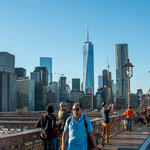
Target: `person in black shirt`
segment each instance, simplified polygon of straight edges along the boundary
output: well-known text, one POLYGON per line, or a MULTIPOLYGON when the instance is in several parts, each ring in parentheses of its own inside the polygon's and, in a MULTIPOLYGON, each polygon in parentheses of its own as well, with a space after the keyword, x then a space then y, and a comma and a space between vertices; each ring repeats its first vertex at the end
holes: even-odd
POLYGON ((53 114, 54 110, 53 111, 53 106, 49 105, 46 108, 46 113, 43 115, 42 116, 38 121, 35 126, 35 127, 40 128, 41 128, 41 132, 40 137, 43 142, 43 150, 53 150, 53 143, 54 135, 53 137, 54 130, 56 127, 56 118, 53 114))
POLYGON ((103 146, 104 146, 106 142, 107 145, 110 145, 109 140, 110 125, 110 122, 109 115, 112 105, 111 103, 109 106, 110 107, 107 107, 105 102, 103 102, 102 105, 101 113, 102 117, 102 137, 101 142, 103 146), (105 143, 104 142, 105 139, 105 143))

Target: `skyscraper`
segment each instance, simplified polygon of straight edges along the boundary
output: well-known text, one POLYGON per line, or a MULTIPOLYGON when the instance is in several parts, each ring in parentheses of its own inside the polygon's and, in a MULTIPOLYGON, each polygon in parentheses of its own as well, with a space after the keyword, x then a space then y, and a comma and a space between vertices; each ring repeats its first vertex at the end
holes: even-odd
POLYGON ((15 68, 15 72, 17 76, 17 79, 21 77, 26 77, 26 69, 19 67, 21 68, 15 68))
POLYGON ((92 95, 93 93, 94 95, 94 57, 93 46, 92 42, 89 41, 89 33, 87 29, 87 41, 84 43, 83 48, 83 89, 86 94, 87 89, 92 89, 90 90, 92 95))
POLYGON ((125 75, 125 68, 122 67, 126 64, 124 63, 127 63, 128 55, 128 44, 116 44, 116 95, 117 97, 121 97, 125 98, 126 102, 127 105, 128 91, 128 84, 127 79, 125 75))
POLYGON ((98 89, 103 87, 103 77, 104 76, 100 75, 98 77, 98 89))
MULTIPOLYGON (((35 72, 39 72, 39 74, 40 80, 39 78, 40 82, 47 83, 48 83, 48 71, 46 67, 35 67, 34 73, 35 72)), ((35 79, 34 78, 35 77, 37 77, 32 74, 31 79, 35 79), (33 77, 33 78, 32 78, 32 77, 33 77)))
POLYGON ((50 57, 40 57, 40 67, 46 67, 48 71, 48 81, 49 83, 52 82, 52 58, 50 57))
POLYGON ((78 78, 73 78, 72 81, 72 90, 75 90, 80 91, 80 79, 78 78))
POLYGON ((0 112, 3 112, 16 111, 17 102, 16 85, 16 81, 17 77, 15 73, 15 56, 9 53, 5 52, 0 52, 0 112))
POLYGON ((21 80, 17 80, 17 108, 21 109, 25 107, 27 107, 29 111, 34 111, 35 109, 35 80, 29 79, 23 79, 21 80))

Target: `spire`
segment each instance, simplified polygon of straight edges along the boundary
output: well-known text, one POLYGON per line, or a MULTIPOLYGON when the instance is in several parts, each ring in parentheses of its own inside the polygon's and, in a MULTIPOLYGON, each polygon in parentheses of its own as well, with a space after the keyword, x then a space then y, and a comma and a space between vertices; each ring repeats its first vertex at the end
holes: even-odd
POLYGON ((89 42, 89 28, 87 24, 87 42, 89 42))

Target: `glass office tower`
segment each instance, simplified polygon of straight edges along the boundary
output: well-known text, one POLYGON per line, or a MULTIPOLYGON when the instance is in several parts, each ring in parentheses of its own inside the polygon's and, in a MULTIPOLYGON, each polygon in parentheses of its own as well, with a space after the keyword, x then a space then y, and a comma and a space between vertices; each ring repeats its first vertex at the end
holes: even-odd
POLYGON ((73 78, 72 81, 72 90, 75 90, 80 91, 80 79, 78 78, 73 78))
POLYGON ((125 75, 125 68, 122 67, 126 64, 124 63, 127 63, 128 55, 128 44, 116 44, 116 96, 119 97, 124 97, 126 99, 126 103, 127 103, 128 95, 128 83, 127 79, 125 75))
POLYGON ((88 33, 87 31, 87 42, 84 43, 83 48, 83 89, 86 94, 94 94, 94 57, 93 46, 92 42, 89 42, 89 38, 88 33), (87 93, 87 91, 90 91, 90 93, 87 93))
POLYGON ((98 77, 98 89, 101 88, 103 88, 103 77, 104 76, 100 75, 98 77))
POLYGON ((51 83, 52 81, 52 58, 50 57, 40 57, 40 67, 46 67, 48 71, 48 83, 51 83))

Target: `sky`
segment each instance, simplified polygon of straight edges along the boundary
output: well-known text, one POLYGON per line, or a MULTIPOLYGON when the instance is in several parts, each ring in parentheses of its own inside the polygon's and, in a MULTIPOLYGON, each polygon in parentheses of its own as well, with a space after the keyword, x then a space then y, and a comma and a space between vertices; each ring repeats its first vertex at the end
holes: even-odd
POLYGON ((109 62, 110 70, 112 73, 112 78, 116 81, 116 67, 115 44, 122 43, 127 43, 130 62, 134 65, 133 76, 130 81, 131 85, 131 92, 135 92, 139 89, 143 89, 143 93, 147 93, 150 86, 150 48, 149 44, 150 38, 150 0, 0 0, 0 51, 6 51, 14 55, 15 55, 15 67, 24 67, 27 71, 28 77, 33 70, 34 72, 34 68, 40 65, 40 57, 52 57, 53 65, 52 63, 53 70, 51 71, 58 73, 53 75, 53 80, 58 81, 60 74, 64 74, 67 78, 67 83, 71 86, 72 78, 79 78, 83 81, 83 45, 86 40, 86 27, 89 26, 89 39, 94 45, 94 73, 95 93, 98 85, 98 75, 102 75, 102 70, 107 68, 107 57, 109 62))

